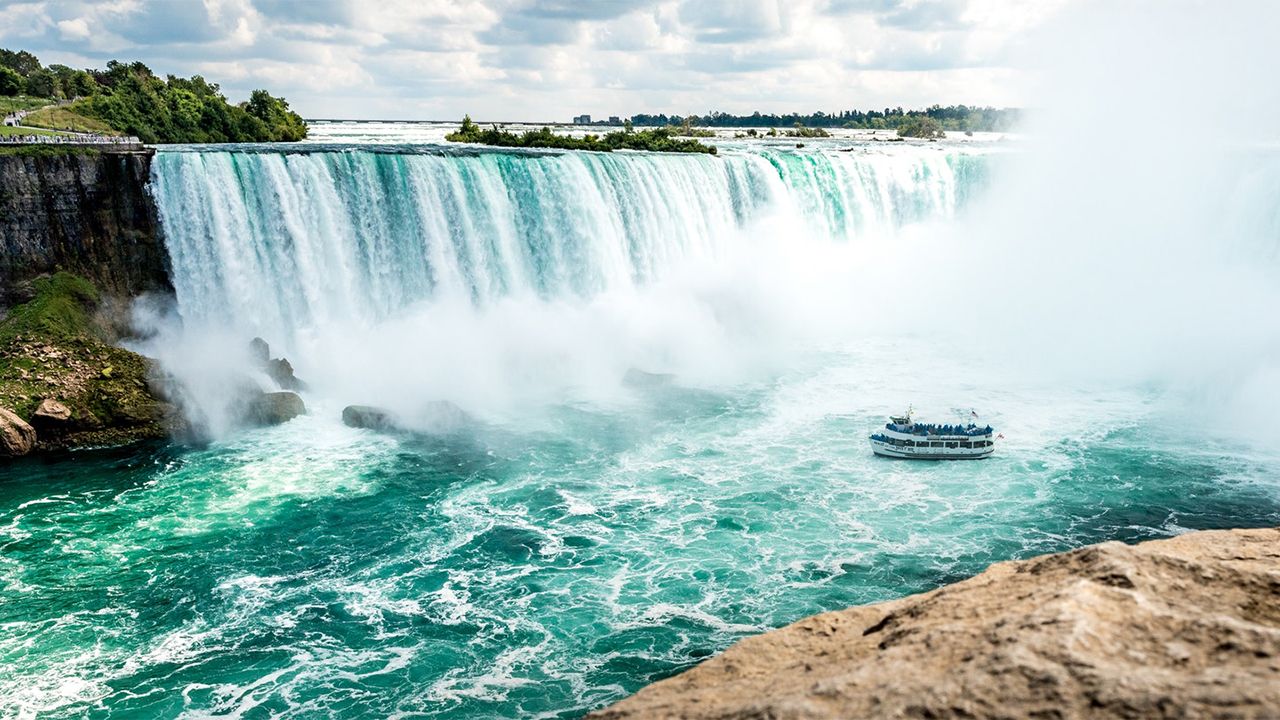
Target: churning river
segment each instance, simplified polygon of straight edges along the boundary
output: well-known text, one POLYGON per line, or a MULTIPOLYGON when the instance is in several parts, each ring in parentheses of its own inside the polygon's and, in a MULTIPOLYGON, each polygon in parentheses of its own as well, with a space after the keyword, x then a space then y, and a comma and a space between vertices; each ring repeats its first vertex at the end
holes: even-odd
MULTIPOLYGON (((169 443, 33 459, 6 466, 0 484, 0 717, 574 717, 697 663, 740 638, 823 611, 920 592, 977 573, 991 563, 1115 539, 1133 541, 1196 529, 1280 524, 1280 458, 1269 445, 1211 431, 1212 394, 1183 374, 1125 372, 1078 372, 1023 345, 1017 303, 990 297, 980 278, 1023 272, 973 218, 999 212, 997 175, 1018 151, 998 139, 887 144, 866 136, 772 143, 722 140, 720 156, 495 152, 437 144, 417 126, 317 125, 318 142, 296 147, 160 149, 151 184, 171 258, 176 304, 138 309, 152 352, 183 382, 193 421, 213 439, 196 447, 169 443), (967 421, 972 410, 1006 436, 993 459, 970 463, 902 463, 872 457, 865 436, 910 403, 929 421, 967 421), (218 374, 245 364, 249 338, 263 336, 307 383, 308 415, 272 429, 236 427, 218 374), (344 427, 340 410, 353 402, 390 408, 410 429, 390 434, 344 427), (441 400, 461 409, 443 429, 430 416, 441 400)), ((1243 203, 1227 225, 1246 242, 1269 235, 1277 214, 1243 203)), ((1065 353, 1088 336, 1058 313, 1065 353)), ((1253 164, 1242 182, 1274 181, 1275 163, 1253 164)), ((1021 290, 1030 304, 1070 292, 1065 286, 1021 290)))

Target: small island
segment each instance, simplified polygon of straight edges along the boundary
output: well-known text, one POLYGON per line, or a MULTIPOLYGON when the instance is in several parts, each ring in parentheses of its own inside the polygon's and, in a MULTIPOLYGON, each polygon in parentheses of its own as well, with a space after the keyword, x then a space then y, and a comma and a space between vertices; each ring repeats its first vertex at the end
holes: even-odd
POLYGON ((473 143, 500 147, 521 148, 545 148, 607 152, 618 150, 634 150, 663 152, 717 154, 716 146, 705 144, 694 139, 683 139, 676 136, 678 129, 662 128, 634 130, 629 120, 623 130, 611 132, 601 136, 588 134, 580 138, 554 134, 549 127, 527 131, 518 135, 495 126, 484 130, 467 115, 458 130, 445 136, 449 142, 473 143))

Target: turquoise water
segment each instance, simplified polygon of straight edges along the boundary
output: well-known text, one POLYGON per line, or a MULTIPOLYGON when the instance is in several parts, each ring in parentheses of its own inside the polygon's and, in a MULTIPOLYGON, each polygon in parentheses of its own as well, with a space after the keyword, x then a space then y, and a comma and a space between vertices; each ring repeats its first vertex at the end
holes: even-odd
POLYGON ((478 422, 448 436, 380 436, 339 426, 328 407, 280 428, 239 435, 202 449, 154 446, 25 461, 9 468, 0 487, 0 629, 0 689, 7 717, 281 716, 572 717, 681 670, 742 637, 816 612, 901 596, 973 575, 992 562, 1113 539, 1135 541, 1191 529, 1280 524, 1276 461, 1155 431, 1142 398, 1126 392, 1058 393, 1050 413, 1016 397, 1027 389, 989 398, 1007 410, 998 424, 1012 437, 1002 454, 985 462, 919 464, 874 459, 861 439, 877 420, 856 398, 876 400, 903 377, 882 385, 857 378, 865 353, 852 352, 814 357, 811 366, 764 382, 717 392, 672 386, 636 390, 613 407, 559 406, 516 426, 478 422))
POLYGON ((805 150, 725 148, 721 158, 626 155, 459 153, 433 148, 318 147, 306 152, 162 151, 152 181, 175 271, 176 309, 139 305, 138 322, 208 441, 75 453, 0 465, 0 718, 275 717, 575 717, 694 664, 743 637, 823 611, 898 597, 973 575, 991 563, 1107 540, 1137 541, 1202 528, 1280 525, 1280 460, 1264 441, 1237 445, 1205 432, 1204 387, 1097 369, 1059 342, 1043 360, 1005 309, 942 277, 998 255, 975 236, 946 236, 986 187, 989 157, 957 145, 843 146, 834 142, 805 150), (911 463, 874 458, 864 438, 909 401, 931 422, 967 421, 971 407, 1006 435, 993 458, 975 463, 911 463), (225 412, 225 377, 252 372, 242 348, 259 333, 306 378, 309 414, 274 429, 244 430, 225 412), (338 419, 347 403, 385 405, 419 431, 387 435, 344 427, 338 419), (460 405, 468 419, 433 433, 425 410, 441 399, 460 405), (674 377, 627 384, 631 367, 674 377))

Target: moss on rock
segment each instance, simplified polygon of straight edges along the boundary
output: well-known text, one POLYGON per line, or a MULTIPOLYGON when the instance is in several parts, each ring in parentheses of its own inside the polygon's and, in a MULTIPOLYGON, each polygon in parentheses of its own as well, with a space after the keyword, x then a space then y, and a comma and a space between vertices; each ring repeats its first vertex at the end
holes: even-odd
POLYGON ((91 283, 73 274, 63 272, 33 281, 33 299, 12 309, 0 323, 0 404, 30 422, 41 401, 52 398, 71 409, 71 417, 59 428, 39 432, 38 444, 43 449, 113 444, 166 436, 166 421, 174 415, 173 408, 156 397, 149 382, 158 374, 153 361, 113 344, 108 332, 94 318, 101 298, 91 283))

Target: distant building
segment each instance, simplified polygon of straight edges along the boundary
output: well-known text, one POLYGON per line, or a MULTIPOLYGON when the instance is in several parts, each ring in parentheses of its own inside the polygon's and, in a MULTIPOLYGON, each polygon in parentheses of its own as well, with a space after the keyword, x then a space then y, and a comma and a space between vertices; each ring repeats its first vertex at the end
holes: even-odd
POLYGON ((590 114, 585 114, 583 115, 576 116, 572 119, 574 124, 591 124, 592 120, 590 114))
POLYGON ((619 125, 623 123, 619 116, 609 116, 609 124, 614 125, 619 125))

